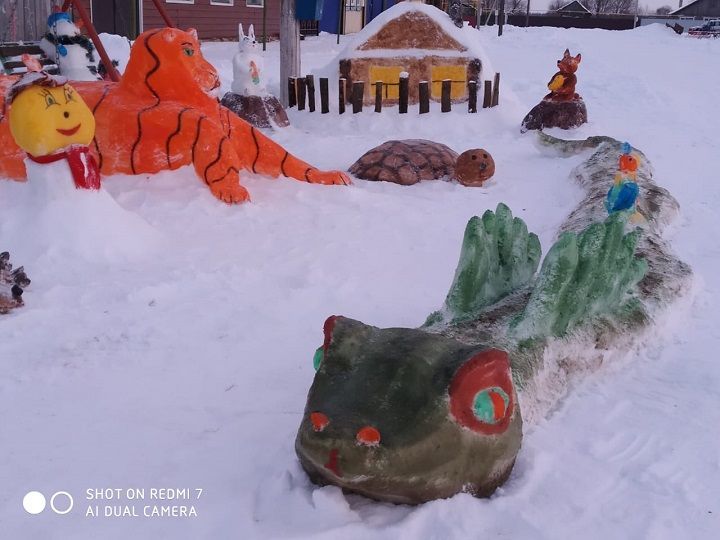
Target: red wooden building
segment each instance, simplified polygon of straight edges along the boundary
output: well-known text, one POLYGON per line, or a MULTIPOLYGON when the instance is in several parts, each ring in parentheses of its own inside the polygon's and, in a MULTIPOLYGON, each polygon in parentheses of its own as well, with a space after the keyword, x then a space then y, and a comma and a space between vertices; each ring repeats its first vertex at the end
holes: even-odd
MULTIPOLYGON (((192 27, 198 30, 200 38, 205 40, 220 39, 238 39, 238 24, 242 23, 245 29, 252 23, 255 28, 256 39, 260 40, 263 33, 263 19, 264 3, 267 2, 265 21, 267 37, 278 36, 280 23, 280 0, 161 0, 169 16, 176 26, 183 29, 192 27)), ((166 26, 165 25, 152 0, 81 0, 90 14, 97 31, 124 35, 132 39, 145 30, 166 26)))

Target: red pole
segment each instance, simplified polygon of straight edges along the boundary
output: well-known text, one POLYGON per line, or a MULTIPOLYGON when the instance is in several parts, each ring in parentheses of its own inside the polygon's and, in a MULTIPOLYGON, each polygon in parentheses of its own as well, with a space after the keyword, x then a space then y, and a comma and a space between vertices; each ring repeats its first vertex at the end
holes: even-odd
POLYGON ((164 21, 167 27, 175 28, 175 26, 172 22, 170 18, 163 5, 162 0, 153 0, 153 2, 164 21))
POLYGON ((83 22, 85 28, 97 50, 109 76, 112 81, 117 82, 120 80, 120 76, 111 61, 97 33, 87 12, 81 3, 73 0, 65 0, 61 11, 67 11, 71 4, 77 10, 78 14, 83 22))

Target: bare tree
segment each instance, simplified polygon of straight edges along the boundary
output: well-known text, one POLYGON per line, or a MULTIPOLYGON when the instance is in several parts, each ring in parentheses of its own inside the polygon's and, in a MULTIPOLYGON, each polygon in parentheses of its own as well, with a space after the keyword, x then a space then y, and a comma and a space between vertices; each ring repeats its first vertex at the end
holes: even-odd
POLYGON ((565 0, 551 0, 551 1, 548 7, 548 11, 556 11, 567 4, 569 2, 565 0))
POLYGON ((672 10, 671 6, 667 5, 665 5, 660 7, 654 12, 659 15, 664 15, 669 14, 672 10))
POLYGON ((623 14, 634 13, 636 0, 587 0, 585 5, 593 14, 623 14))
POLYGON ((527 8, 527 0, 505 0, 505 9, 507 13, 524 13, 527 8))

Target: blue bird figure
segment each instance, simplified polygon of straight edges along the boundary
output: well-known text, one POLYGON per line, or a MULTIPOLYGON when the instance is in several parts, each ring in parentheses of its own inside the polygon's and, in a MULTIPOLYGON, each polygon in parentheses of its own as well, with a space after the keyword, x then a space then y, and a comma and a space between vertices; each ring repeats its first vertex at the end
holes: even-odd
POLYGON ((639 187, 637 183, 630 181, 615 182, 608 192, 606 202, 606 208, 609 214, 621 211, 629 210, 633 210, 639 193, 639 187))

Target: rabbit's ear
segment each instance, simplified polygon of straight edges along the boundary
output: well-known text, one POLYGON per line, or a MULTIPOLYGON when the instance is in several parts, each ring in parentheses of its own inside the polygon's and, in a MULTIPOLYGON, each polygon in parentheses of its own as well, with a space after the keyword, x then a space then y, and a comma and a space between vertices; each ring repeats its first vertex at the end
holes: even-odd
POLYGON ((242 23, 240 23, 239 26, 239 41, 241 42, 244 40, 245 36, 242 23))
POLYGON ((564 53, 563 58, 569 58, 570 56, 569 49, 566 49, 564 53))
POLYGON ((582 54, 578 53, 575 58, 576 61, 579 62, 581 61, 581 55, 582 54))
POLYGON ((254 42, 255 41, 254 26, 252 23, 249 27, 249 36, 250 40, 254 42))

